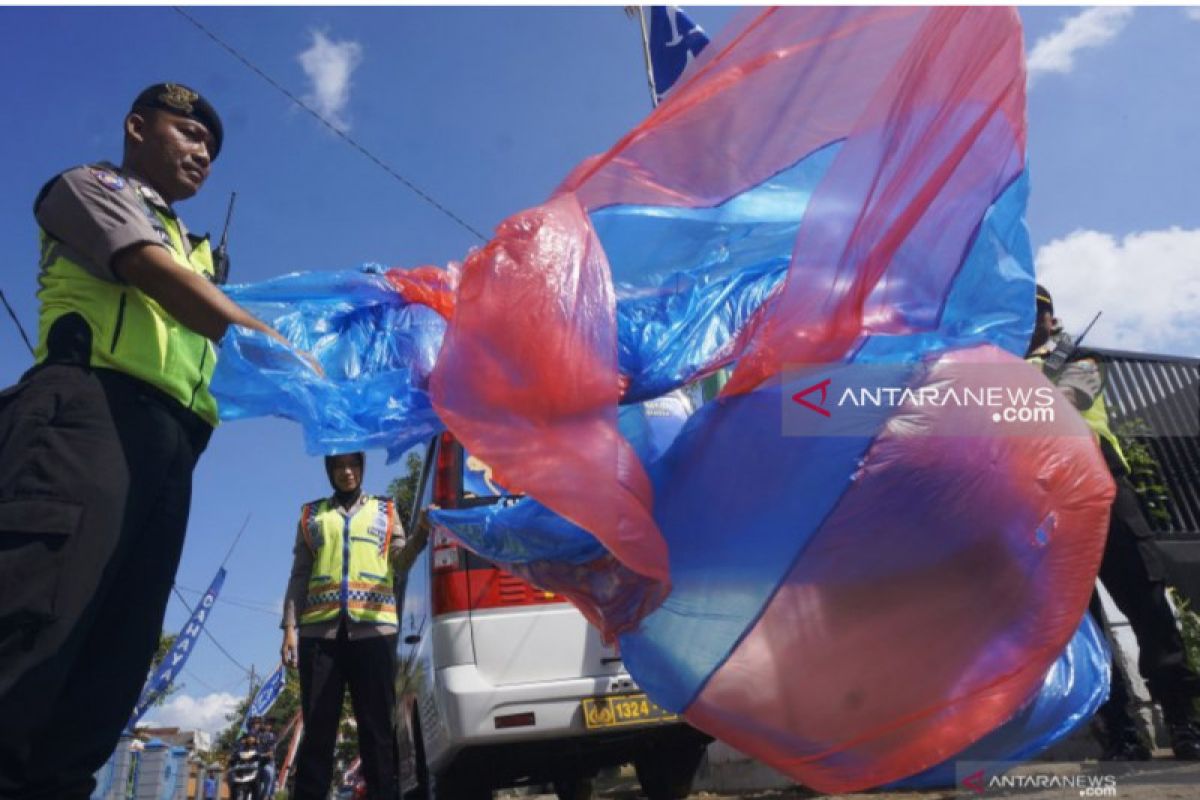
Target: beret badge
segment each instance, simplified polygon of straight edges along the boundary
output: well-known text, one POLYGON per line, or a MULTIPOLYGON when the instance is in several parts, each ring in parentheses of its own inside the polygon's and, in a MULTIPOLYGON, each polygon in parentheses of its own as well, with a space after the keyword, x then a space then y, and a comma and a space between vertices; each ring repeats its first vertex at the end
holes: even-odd
POLYGON ((199 97, 197 93, 185 87, 171 83, 166 83, 164 92, 158 96, 159 101, 174 109, 187 114, 193 114, 193 104, 199 97))

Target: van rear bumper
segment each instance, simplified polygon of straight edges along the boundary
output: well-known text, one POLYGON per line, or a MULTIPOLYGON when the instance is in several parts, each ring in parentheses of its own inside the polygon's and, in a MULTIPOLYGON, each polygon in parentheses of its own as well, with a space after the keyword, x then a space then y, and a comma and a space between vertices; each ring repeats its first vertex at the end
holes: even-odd
MULTIPOLYGON (((581 736, 595 735, 584 724, 581 701, 590 697, 637 692, 638 686, 627 674, 589 677, 498 686, 487 682, 473 665, 460 665, 439 670, 435 684, 439 693, 450 740, 466 745, 539 738, 560 737, 566 734, 581 736), (501 729, 496 728, 495 717, 530 712, 534 713, 535 725, 501 729)), ((650 723, 636 727, 657 727, 664 723, 650 723)))
POLYGON ((682 737, 702 736, 681 721, 635 724, 613 729, 588 729, 584 722, 581 703, 584 698, 638 692, 638 687, 627 674, 497 686, 487 683, 472 664, 439 669, 436 684, 450 748, 438 753, 431 766, 436 772, 453 759, 455 772, 472 762, 500 781, 543 773, 553 764, 557 770, 572 764, 570 771, 589 770, 625 763, 661 743, 675 743, 682 737), (497 729, 496 716, 533 713, 534 725, 497 729))

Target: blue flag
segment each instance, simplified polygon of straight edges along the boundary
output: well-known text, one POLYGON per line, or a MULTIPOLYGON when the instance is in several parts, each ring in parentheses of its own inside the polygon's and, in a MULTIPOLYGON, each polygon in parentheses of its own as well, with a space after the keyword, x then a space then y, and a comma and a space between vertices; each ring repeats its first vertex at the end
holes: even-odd
POLYGON ((226 570, 222 567, 218 571, 210 586, 195 608, 190 619, 177 637, 171 650, 163 659, 155 673, 144 687, 127 725, 131 731, 154 701, 169 689, 174 679, 183 668, 201 633, 215 602, 226 575, 226 570))
POLYGON ((255 717, 265 716, 281 693, 284 686, 284 666, 282 662, 260 687, 249 707, 241 725, 241 732, 245 732, 249 720, 255 717))
POLYGON ((708 43, 709 39, 702 29, 695 23, 678 7, 652 6, 650 12, 649 46, 654 81, 657 97, 660 101, 681 75, 692 57, 698 55, 708 43))

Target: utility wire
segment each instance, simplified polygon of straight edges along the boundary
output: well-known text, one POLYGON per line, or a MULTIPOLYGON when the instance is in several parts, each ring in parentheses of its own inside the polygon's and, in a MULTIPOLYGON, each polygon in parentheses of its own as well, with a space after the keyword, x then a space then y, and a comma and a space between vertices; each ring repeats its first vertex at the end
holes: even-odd
POLYGON ((34 355, 34 350, 22 324, 4 294, 2 289, 0 289, 0 298, 9 315, 12 319, 18 330, 31 355, 34 355))
POLYGON ((246 528, 252 515, 248 513, 241 527, 236 535, 219 567, 224 568, 246 528))
MULTIPOLYGON (((231 655, 227 649, 211 634, 206 626, 202 631, 231 662, 248 675, 250 670, 231 655)), ((177 598, 184 606, 190 616, 193 612, 193 609, 183 597, 179 590, 173 586, 172 590, 175 594, 177 598)))
MULTIPOLYGON (((278 617, 283 613, 279 609, 266 604, 222 594, 219 600, 222 604, 227 604, 269 615, 278 617)), ((184 592, 195 595, 203 595, 205 591, 195 588, 176 584, 177 588, 184 592)))
POLYGON ((249 679, 249 674, 245 674, 238 678, 220 691, 228 693, 239 687, 241 683, 249 679))
POLYGON ((486 236, 406 178, 343 131, 334 125, 318 112, 268 75, 234 47, 228 44, 194 17, 178 6, 173 9, 214 42, 225 50, 299 107, 310 114, 323 125, 417 195, 427 203, 447 216, 463 228, 484 242, 488 240, 486 236))
POLYGON ((215 693, 219 693, 220 691, 194 673, 189 669, 185 667, 183 673, 193 680, 194 680, 209 691, 215 693))

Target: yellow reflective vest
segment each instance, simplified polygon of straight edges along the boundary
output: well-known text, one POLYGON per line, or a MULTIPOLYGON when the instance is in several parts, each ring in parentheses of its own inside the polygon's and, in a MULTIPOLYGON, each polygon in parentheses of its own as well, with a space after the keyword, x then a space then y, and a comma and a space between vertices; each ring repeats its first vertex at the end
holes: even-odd
MULTIPOLYGON (((118 370, 158 388, 213 426, 218 423, 218 405, 208 389, 216 362, 216 350, 208 339, 183 325, 166 312, 157 302, 133 286, 101 280, 67 257, 44 230, 40 232, 43 260, 38 296, 41 303, 38 345, 34 356, 39 363, 47 357, 47 335, 58 317, 73 312, 82 315, 92 332, 91 367, 118 370)), ((178 221, 154 207, 148 205, 168 235, 168 247, 177 265, 210 278, 214 273, 213 258, 208 239, 194 240, 189 253, 178 221)))
MULTIPOLYGON (((1091 405, 1088 409, 1080 412, 1084 420, 1100 442, 1103 450, 1110 450, 1127 474, 1131 469, 1118 439, 1111 429, 1103 390, 1095 396, 1091 405)), ((1030 356, 1026 360, 1041 369, 1044 361, 1044 353, 1030 356)))
POLYGON ((397 605, 394 590, 394 570, 388 558, 393 532, 393 502, 388 499, 364 496, 352 516, 344 514, 327 499, 303 505, 301 513, 301 532, 314 557, 303 610, 298 618, 301 625, 335 620, 344 613, 351 621, 398 625, 397 605))

